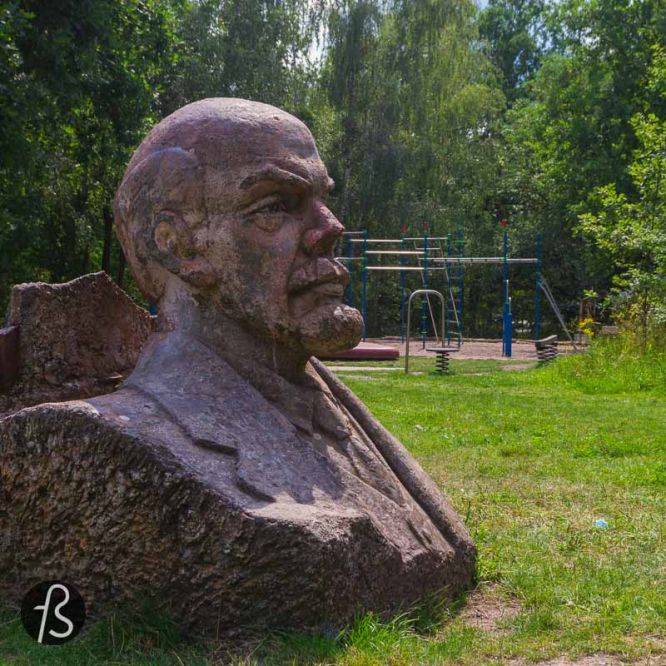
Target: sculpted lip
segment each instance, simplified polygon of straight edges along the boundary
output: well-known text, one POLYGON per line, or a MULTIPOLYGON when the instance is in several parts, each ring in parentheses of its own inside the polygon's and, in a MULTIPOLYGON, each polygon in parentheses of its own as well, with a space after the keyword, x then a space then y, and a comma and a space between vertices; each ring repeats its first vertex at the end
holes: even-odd
POLYGON ((344 293, 344 286, 339 282, 328 282, 326 283, 316 284, 311 288, 322 294, 338 297, 341 297, 344 293))
POLYGON ((296 270, 292 275, 289 282, 289 293, 295 294, 316 288, 320 292, 336 296, 342 296, 344 289, 349 281, 349 272, 339 263, 331 259, 319 258, 296 270))

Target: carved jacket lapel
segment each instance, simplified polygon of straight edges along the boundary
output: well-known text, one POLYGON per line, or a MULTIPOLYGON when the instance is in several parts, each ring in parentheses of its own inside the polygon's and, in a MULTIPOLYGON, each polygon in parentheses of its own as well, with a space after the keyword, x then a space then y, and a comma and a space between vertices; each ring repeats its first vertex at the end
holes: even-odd
POLYGON ((236 470, 238 483, 242 490, 263 501, 294 501, 302 503, 337 498, 342 494, 342 488, 324 457, 298 436, 296 427, 266 398, 222 359, 198 341, 174 334, 155 339, 145 351, 138 365, 125 384, 128 388, 136 388, 156 401, 187 434, 195 445, 237 457, 236 470))

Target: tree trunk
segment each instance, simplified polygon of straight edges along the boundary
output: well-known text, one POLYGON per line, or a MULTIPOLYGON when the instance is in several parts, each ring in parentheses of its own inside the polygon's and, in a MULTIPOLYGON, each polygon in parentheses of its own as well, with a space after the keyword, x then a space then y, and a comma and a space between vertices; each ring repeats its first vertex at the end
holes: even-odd
POLYGON ((102 264, 101 266, 102 270, 110 274, 111 270, 111 251, 113 236, 112 229, 113 231, 113 216, 110 209, 106 208, 104 216, 104 241, 102 259, 102 264))
POLYGON ((119 287, 122 288, 124 279, 125 272, 126 262, 125 256, 123 250, 119 246, 119 252, 117 272, 116 282, 119 287))

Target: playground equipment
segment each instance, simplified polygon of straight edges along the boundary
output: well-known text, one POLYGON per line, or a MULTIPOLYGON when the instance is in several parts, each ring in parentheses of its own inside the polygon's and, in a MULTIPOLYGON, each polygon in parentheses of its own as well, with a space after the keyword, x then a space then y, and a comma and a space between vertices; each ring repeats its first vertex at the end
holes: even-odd
POLYGON ((413 299, 417 296, 424 296, 428 297, 431 295, 436 296, 440 299, 442 310, 442 341, 444 340, 445 334, 445 312, 446 308, 445 303, 445 299, 441 293, 432 289, 419 289, 421 290, 416 290, 410 294, 407 307, 407 331, 405 353, 405 373, 409 373, 409 355, 411 335, 411 308, 413 299))
POLYGON ((545 363, 554 359, 557 358, 558 352, 558 342, 557 335, 553 335, 540 340, 536 340, 535 343, 536 350, 539 363, 545 363))
MULTIPOLYGON (((337 257, 340 261, 347 263, 353 276, 353 262, 358 261, 362 262, 362 313, 364 321, 367 321, 367 288, 369 271, 389 271, 400 272, 401 296, 400 319, 400 338, 405 341, 405 316, 408 293, 406 285, 406 277, 408 272, 419 272, 422 287, 427 290, 429 276, 434 272, 445 272, 447 299, 445 309, 444 336, 448 339, 455 338, 459 346, 462 342, 462 335, 460 323, 460 314, 462 310, 462 267, 459 263, 454 271, 448 263, 437 263, 443 258, 451 255, 451 244, 458 244, 458 253, 462 257, 462 238, 452 243, 450 236, 434 237, 426 235, 419 237, 403 237, 399 239, 370 239, 365 231, 344 233, 347 244, 346 255, 337 257), (399 257, 399 265, 390 265, 371 263, 371 261, 387 257, 399 257), (354 249, 357 243, 361 246, 361 256, 355 256, 354 249), (443 243, 447 243, 447 249, 445 254, 443 243)), ((429 297, 422 305, 421 322, 422 339, 424 348, 427 328, 428 312, 436 336, 436 325, 429 297)), ((347 292, 347 302, 352 305, 352 293, 353 283, 350 282, 347 292)))
POLYGON ((421 330, 422 344, 425 349, 429 319, 438 343, 451 345, 452 339, 459 348, 462 343, 463 294, 464 267, 477 264, 502 266, 502 352, 504 357, 512 357, 513 319, 508 267, 514 264, 525 264, 535 266, 535 309, 534 338, 539 339, 541 335, 541 294, 543 293, 569 340, 576 347, 542 271, 541 252, 541 234, 536 235, 536 257, 508 257, 508 232, 504 230, 502 242, 502 256, 464 256, 462 231, 458 231, 457 236, 428 236, 402 237, 397 239, 369 238, 367 230, 346 232, 343 236, 343 247, 338 260, 347 264, 352 276, 347 291, 347 304, 352 304, 352 292, 355 262, 361 262, 362 296, 362 313, 364 322, 367 322, 367 300, 368 278, 370 271, 399 272, 401 293, 400 318, 400 337, 405 342, 405 312, 410 298, 406 283, 407 275, 413 271, 419 274, 422 289, 427 291, 433 274, 443 274, 445 286, 444 307, 442 318, 442 336, 440 341, 430 298, 433 293, 426 293, 421 307, 421 330), (393 259, 396 263, 388 264, 378 263, 386 258, 393 259), (360 256, 354 249, 360 247, 360 256))
POLYGON ((448 374, 449 368, 450 354, 459 351, 459 348, 447 346, 449 347, 442 347, 428 348, 427 350, 436 353, 436 372, 439 374, 448 374))
POLYGON ((548 284, 543 276, 541 276, 540 287, 546 297, 558 320, 562 328, 570 342, 574 350, 578 351, 578 348, 564 321, 563 317, 556 302, 548 284))

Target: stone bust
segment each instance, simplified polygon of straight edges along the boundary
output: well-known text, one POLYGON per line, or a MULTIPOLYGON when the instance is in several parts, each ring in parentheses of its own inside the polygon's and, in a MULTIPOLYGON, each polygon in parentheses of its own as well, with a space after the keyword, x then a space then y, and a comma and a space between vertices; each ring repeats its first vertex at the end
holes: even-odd
POLYGON ((158 308, 159 331, 150 338, 132 374, 116 392, 90 399, 42 405, 20 411, 0 423, 0 455, 5 466, 3 493, 12 497, 8 520, 26 512, 21 482, 32 469, 31 493, 49 497, 13 528, 0 524, 6 533, 0 559, 1 587, 17 597, 19 584, 49 578, 71 580, 98 607, 139 594, 155 596, 186 630, 211 634, 244 626, 311 628, 343 625, 359 610, 391 612, 441 590, 452 596, 472 581, 476 553, 466 529, 445 498, 398 441, 381 426, 360 401, 313 356, 355 345, 362 334, 361 314, 341 302, 348 275, 332 254, 343 227, 325 204, 332 185, 309 130, 296 118, 272 106, 222 97, 189 104, 156 125, 134 154, 115 198, 117 234, 139 287, 158 308))
POLYGON ((333 248, 344 228, 324 203, 332 184, 308 129, 291 115, 267 105, 232 99, 214 99, 191 104, 168 117, 151 132, 132 158, 115 200, 117 231, 132 271, 144 293, 157 305, 162 327, 196 336, 235 366, 244 361, 265 366, 285 377, 299 378, 310 355, 356 345, 363 329, 359 312, 340 303, 347 280, 346 270, 333 259, 333 248))

